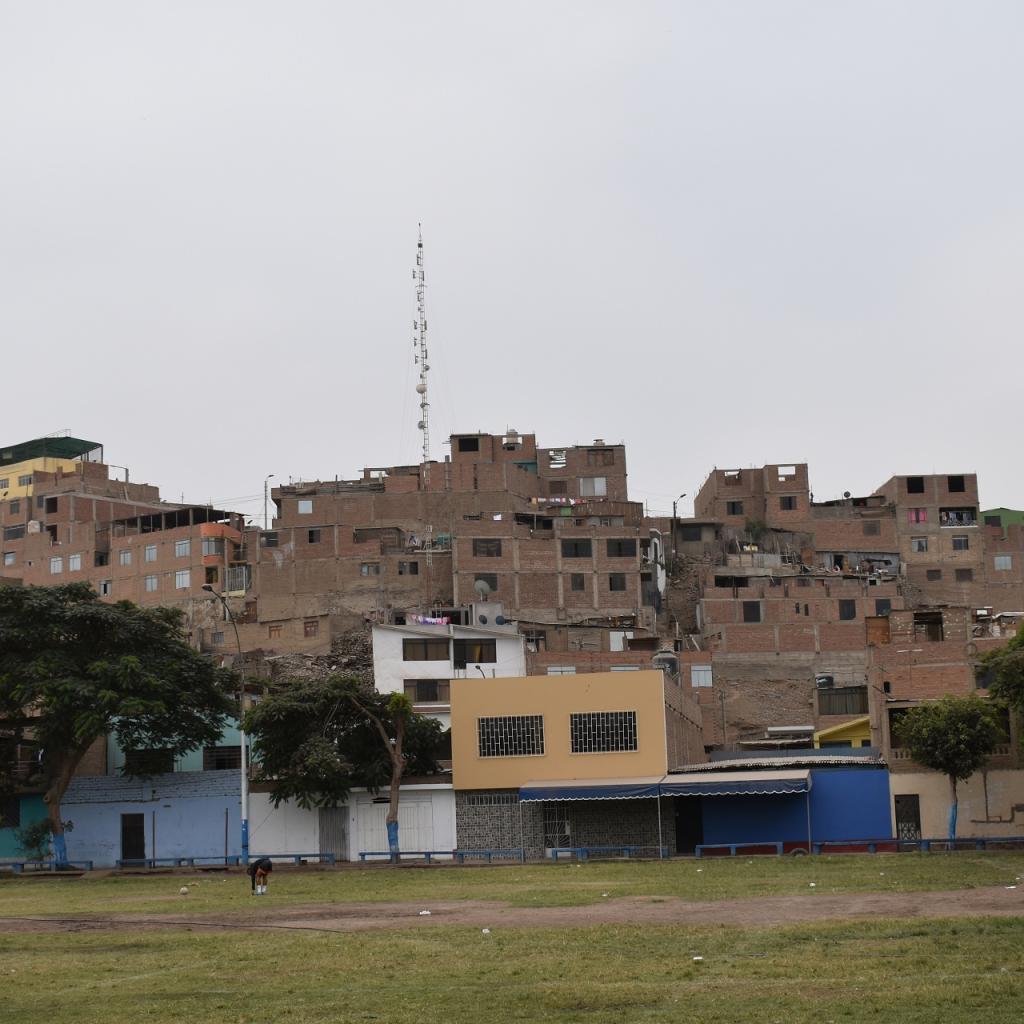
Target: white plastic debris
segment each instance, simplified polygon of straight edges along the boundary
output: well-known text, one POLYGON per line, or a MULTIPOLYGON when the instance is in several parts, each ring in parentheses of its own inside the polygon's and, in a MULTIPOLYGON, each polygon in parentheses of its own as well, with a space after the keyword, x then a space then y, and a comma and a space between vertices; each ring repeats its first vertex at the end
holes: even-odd
POLYGON ((491 930, 488 928, 483 928, 482 930, 482 934, 487 935, 491 934, 491 930))
POLYGON ((189 890, 187 886, 182 886, 179 890, 179 894, 184 895, 189 894, 189 890))
POLYGON ((815 882, 811 882, 810 884, 809 882, 809 887, 813 888, 816 887, 816 883, 815 882))
POLYGON ((419 916, 429 916, 431 915, 431 911, 427 910, 422 910, 419 912, 419 916))
POLYGON ((703 870, 703 868, 698 868, 697 871, 697 873, 701 873, 703 870))
POLYGON ((605 892, 600 895, 603 897, 608 897, 609 895, 609 893, 605 892))
POLYGON ((1008 890, 1014 890, 1018 887, 1015 885, 1010 885, 1005 887, 1008 890))
POLYGON ((704 957, 700 956, 693 956, 692 958, 693 962, 703 962, 704 957))

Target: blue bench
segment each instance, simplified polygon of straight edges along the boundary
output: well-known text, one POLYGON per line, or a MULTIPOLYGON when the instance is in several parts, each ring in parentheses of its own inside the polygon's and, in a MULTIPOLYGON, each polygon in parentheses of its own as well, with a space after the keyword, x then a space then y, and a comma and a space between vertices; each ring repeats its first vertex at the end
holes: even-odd
POLYGON ((770 847, 774 849, 776 854, 781 856, 783 852, 783 842, 743 842, 731 844, 703 844, 695 846, 695 855, 699 858, 703 856, 705 851, 718 850, 728 850, 730 855, 734 857, 738 855, 737 851, 741 849, 748 850, 752 848, 770 847))
POLYGON ((266 857, 274 861, 283 860, 289 860, 294 864, 299 865, 306 861, 312 860, 331 865, 335 865, 337 860, 336 854, 332 852, 325 852, 321 853, 305 853, 295 854, 289 853, 249 854, 250 861, 266 857))
MULTIPOLYGON (((648 851, 658 851, 656 847, 630 845, 623 845, 619 846, 590 846, 555 848, 551 850, 551 857, 553 861, 558 862, 562 854, 579 859, 586 860, 593 855, 620 856, 627 859, 638 856, 650 855, 648 851)), ((662 857, 668 857, 668 847, 662 847, 660 853, 662 857)), ((657 852, 652 855, 657 856, 657 852)))
POLYGON ((0 861, 0 868, 10 868, 15 874, 22 874, 27 867, 32 870, 55 871, 66 869, 82 870, 89 871, 93 870, 93 860, 80 860, 68 861, 59 866, 56 860, 39 860, 9 861, 0 861))
POLYGON ((166 857, 152 858, 133 858, 119 859, 114 862, 118 868, 138 867, 155 868, 163 866, 176 867, 192 867, 204 864, 215 866, 221 865, 228 866, 237 866, 242 858, 236 855, 222 856, 166 857))
POLYGON ((459 864, 463 864, 466 859, 479 859, 491 863, 494 858, 525 862, 525 850, 521 848, 509 848, 507 849, 457 849, 453 851, 454 860, 459 864))
MULTIPOLYGON (((433 858, 440 857, 452 858, 455 852, 451 850, 429 851, 410 851, 402 850, 397 855, 398 859, 409 858, 423 860, 426 864, 430 864, 433 858)), ((390 851, 365 851, 358 854, 360 862, 366 862, 371 858, 385 858, 389 860, 393 857, 390 851)))

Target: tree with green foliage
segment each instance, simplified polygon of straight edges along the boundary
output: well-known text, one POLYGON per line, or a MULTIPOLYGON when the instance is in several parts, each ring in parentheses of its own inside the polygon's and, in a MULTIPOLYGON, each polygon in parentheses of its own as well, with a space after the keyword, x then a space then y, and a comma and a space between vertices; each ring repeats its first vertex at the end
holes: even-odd
POLYGON ((291 681, 262 699, 246 716, 246 726, 261 776, 269 782, 274 806, 291 799, 302 807, 333 807, 345 801, 352 787, 364 787, 375 792, 387 786, 390 794, 387 821, 389 852, 394 860, 400 851, 398 815, 402 775, 427 775, 437 773, 444 740, 441 728, 437 721, 415 714, 405 694, 379 694, 354 678, 334 674, 326 679, 291 681))
POLYGON ((912 758, 920 765, 945 774, 949 779, 951 795, 949 822, 949 840, 956 838, 958 803, 957 783, 968 779, 986 764, 1002 733, 996 709, 989 701, 973 695, 968 697, 946 696, 937 701, 920 704, 908 710, 896 726, 896 739, 910 751, 912 758))
POLYGON ((986 653, 981 659, 982 672, 986 678, 992 698, 1003 703, 1018 712, 1024 713, 1024 624, 1017 633, 1003 648, 986 653))
POLYGON ((233 677, 186 644, 179 611, 162 607, 143 609, 129 602, 103 603, 87 583, 51 587, 0 587, 0 729, 10 749, 29 739, 41 750, 40 765, 55 860, 60 864, 68 861, 60 803, 86 751, 100 738, 112 734, 123 749, 162 749, 178 755, 218 740, 228 715, 235 710, 233 677))

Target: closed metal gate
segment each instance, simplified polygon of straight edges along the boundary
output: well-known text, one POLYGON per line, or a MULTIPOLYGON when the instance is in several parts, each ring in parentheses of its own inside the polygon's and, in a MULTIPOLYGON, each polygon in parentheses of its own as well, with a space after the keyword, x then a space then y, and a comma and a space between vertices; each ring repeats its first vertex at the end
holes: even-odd
POLYGON ((572 830, 570 805, 565 802, 545 802, 543 806, 544 832, 544 842, 547 850, 567 848, 571 845, 572 830))
POLYGON ((332 808, 320 808, 319 813, 319 853, 333 853, 338 860, 347 860, 349 856, 348 845, 348 807, 336 807, 332 808))
POLYGON ((921 839, 920 803, 918 794, 902 794, 894 797, 897 838, 905 840, 917 840, 921 839))

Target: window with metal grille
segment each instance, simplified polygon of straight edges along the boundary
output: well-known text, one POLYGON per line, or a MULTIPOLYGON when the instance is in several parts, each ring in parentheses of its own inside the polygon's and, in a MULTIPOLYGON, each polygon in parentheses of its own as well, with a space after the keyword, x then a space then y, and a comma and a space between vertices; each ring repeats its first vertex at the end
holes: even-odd
POLYGON ((479 757, 539 756, 544 754, 544 728, 542 715, 529 715, 527 716, 506 716, 484 717, 478 719, 478 741, 479 757))
POLYGON ((501 792, 463 793, 459 794, 460 800, 467 806, 495 806, 518 805, 518 790, 509 792, 501 792))
POLYGON ((447 639, 403 639, 403 661, 447 661, 449 656, 449 645, 447 639))
POLYGON ((472 552, 474 557, 500 557, 502 554, 502 543, 500 539, 492 538, 475 538, 472 542, 472 552))
POLYGON ((251 566, 247 565, 242 565, 238 566, 229 566, 226 573, 226 587, 229 592, 241 592, 249 589, 251 585, 251 566))
POLYGON ((796 510, 798 506, 797 503, 797 498, 794 496, 781 496, 779 500, 780 506, 780 510, 796 510))
POLYGON ((634 557, 636 554, 636 539, 607 539, 607 553, 608 557, 634 557))
POLYGON ((563 539, 561 543, 561 552, 563 558, 576 558, 591 557, 592 553, 592 545, 590 539, 563 539))
POLYGON ((574 713, 570 715, 571 748, 573 753, 637 751, 636 711, 614 711, 607 712, 574 713))
POLYGON ((237 770, 241 768, 241 746, 219 746, 203 748, 203 771, 226 770, 237 770))

